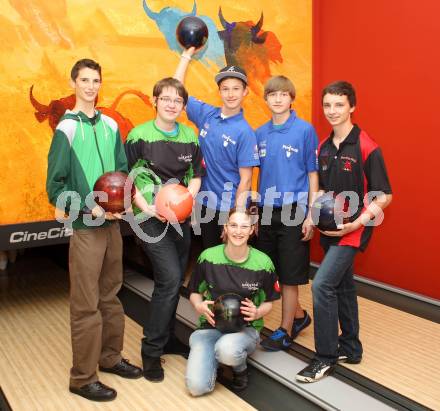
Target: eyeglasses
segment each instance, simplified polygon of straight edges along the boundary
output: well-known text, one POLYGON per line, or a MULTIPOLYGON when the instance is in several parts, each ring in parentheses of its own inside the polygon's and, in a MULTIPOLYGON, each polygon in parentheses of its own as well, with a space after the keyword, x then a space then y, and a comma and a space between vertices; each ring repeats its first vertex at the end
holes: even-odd
POLYGON ((245 231, 250 229, 251 227, 251 225, 239 225, 235 223, 231 223, 231 224, 228 223, 227 225, 230 229, 235 230, 239 229, 245 231))
POLYGON ((172 103, 176 106, 181 106, 184 104, 184 100, 182 99, 176 98, 178 99, 172 99, 169 97, 158 97, 158 100, 161 100, 165 105, 169 105, 172 103))

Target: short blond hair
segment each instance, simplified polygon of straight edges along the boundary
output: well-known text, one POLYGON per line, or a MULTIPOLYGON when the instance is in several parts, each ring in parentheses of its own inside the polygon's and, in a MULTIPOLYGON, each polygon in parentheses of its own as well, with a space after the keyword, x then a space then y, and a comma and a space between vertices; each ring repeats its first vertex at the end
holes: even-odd
POLYGON ((296 94, 295 86, 290 79, 282 75, 278 75, 270 78, 266 83, 264 87, 264 98, 266 99, 268 94, 279 91, 288 92, 294 101, 296 94))

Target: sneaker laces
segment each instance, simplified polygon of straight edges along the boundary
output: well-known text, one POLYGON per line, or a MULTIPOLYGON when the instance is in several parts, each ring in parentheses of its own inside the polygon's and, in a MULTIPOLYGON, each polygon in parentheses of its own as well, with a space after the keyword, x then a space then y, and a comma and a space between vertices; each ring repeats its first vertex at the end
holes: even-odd
POLYGON ((122 364, 124 366, 132 367, 136 367, 135 365, 131 364, 129 360, 125 358, 122 358, 120 364, 122 364))
POLYGON ((324 367, 322 366, 327 366, 329 365, 320 360, 316 359, 313 359, 308 368, 314 373, 315 373, 321 369, 324 367))

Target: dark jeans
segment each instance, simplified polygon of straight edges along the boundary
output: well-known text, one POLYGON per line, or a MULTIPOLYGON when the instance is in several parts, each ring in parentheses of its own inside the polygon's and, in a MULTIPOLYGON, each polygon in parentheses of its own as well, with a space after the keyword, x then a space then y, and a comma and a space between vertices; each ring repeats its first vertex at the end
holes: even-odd
POLYGON ((143 242, 142 247, 152 263, 154 278, 154 289, 148 312, 147 319, 143 330, 145 338, 142 339, 142 355, 153 357, 158 357, 162 355, 164 347, 174 329, 175 315, 179 298, 179 289, 183 282, 191 241, 189 220, 180 225, 183 233, 183 238, 172 225, 168 226, 155 218, 151 218, 139 225, 143 231, 151 237, 160 237, 166 229, 166 233, 161 240, 155 243, 149 242, 143 242))
POLYGON ((348 356, 356 358, 362 357, 362 345, 359 339, 359 321, 356 289, 353 277, 353 262, 358 249, 353 247, 345 246, 330 246, 327 250, 324 258, 315 276, 312 286, 313 297, 314 327, 316 358, 329 363, 336 363, 338 356, 338 347, 348 356), (338 338, 338 320, 341 328, 341 334, 338 338))

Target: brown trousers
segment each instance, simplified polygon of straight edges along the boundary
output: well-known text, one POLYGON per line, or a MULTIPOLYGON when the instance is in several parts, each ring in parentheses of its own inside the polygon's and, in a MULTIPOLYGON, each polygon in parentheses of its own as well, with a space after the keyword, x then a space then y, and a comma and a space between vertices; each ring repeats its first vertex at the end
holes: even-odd
POLYGON ((98 380, 96 369, 98 364, 104 367, 112 367, 121 360, 121 353, 123 346, 124 324, 124 313, 122 305, 116 295, 121 288, 123 276, 122 259, 122 240, 118 223, 114 222, 110 226, 87 229, 75 229, 70 241, 69 260, 70 282, 70 314, 73 363, 70 374, 70 386, 77 387, 94 382, 98 380))

